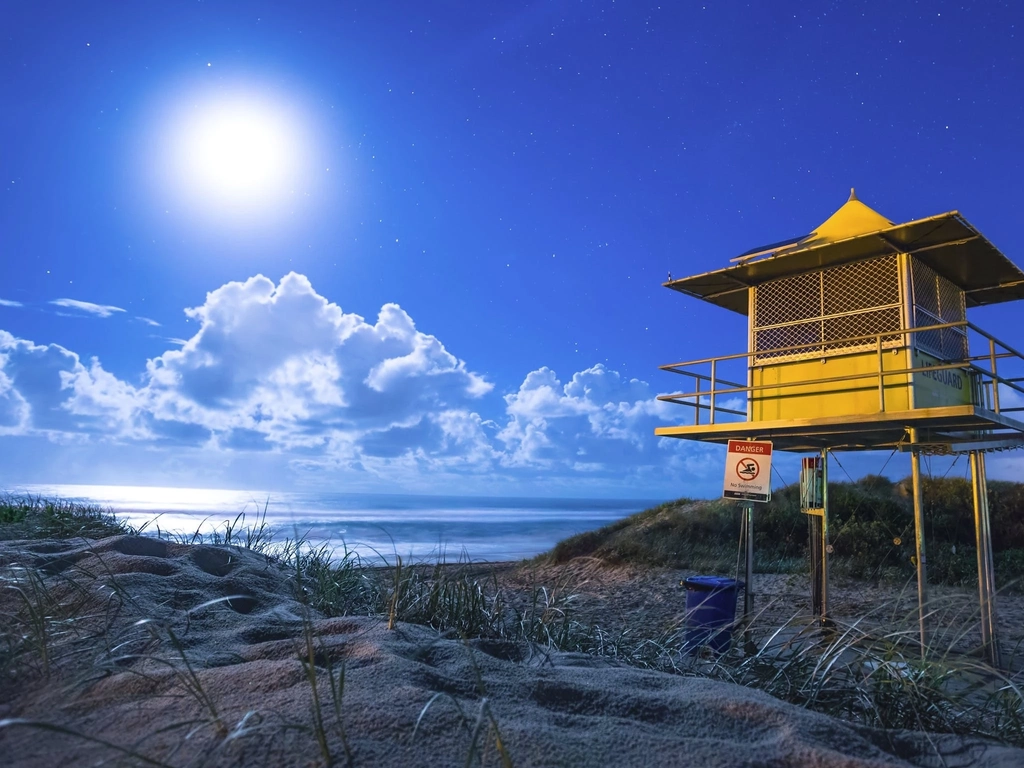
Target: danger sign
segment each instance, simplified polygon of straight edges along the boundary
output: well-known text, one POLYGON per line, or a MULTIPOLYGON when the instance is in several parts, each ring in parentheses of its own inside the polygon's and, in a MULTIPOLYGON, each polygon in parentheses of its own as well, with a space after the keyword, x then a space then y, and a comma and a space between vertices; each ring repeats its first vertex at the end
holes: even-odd
POLYGON ((762 502, 770 501, 771 489, 770 485, 772 445, 771 441, 747 441, 729 440, 723 495, 726 498, 762 502))

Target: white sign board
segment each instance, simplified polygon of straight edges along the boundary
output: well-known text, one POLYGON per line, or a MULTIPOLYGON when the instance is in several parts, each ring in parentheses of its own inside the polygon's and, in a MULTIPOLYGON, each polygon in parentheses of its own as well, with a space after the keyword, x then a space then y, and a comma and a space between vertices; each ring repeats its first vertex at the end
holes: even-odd
POLYGON ((771 471, 772 443, 768 441, 749 441, 729 440, 725 474, 723 497, 733 499, 761 502, 769 502, 771 495, 771 471))

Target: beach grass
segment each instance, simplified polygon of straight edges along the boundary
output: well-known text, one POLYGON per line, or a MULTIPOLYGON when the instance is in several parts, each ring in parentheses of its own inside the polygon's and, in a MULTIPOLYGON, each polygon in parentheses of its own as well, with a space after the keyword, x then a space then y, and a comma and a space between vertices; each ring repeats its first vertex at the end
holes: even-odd
POLYGON ((0 495, 0 540, 31 539, 103 538, 108 536, 139 532, 129 524, 115 516, 110 510, 94 505, 82 504, 63 499, 28 495, 8 494, 0 495))

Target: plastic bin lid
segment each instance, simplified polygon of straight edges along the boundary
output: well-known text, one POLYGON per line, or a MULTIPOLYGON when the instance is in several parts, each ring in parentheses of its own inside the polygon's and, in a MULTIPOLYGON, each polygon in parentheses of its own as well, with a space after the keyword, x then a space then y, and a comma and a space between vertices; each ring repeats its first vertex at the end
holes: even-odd
POLYGON ((742 587, 743 583, 734 579, 726 577, 710 576, 693 576, 685 579, 684 583, 687 588, 700 591, 710 591, 742 587))

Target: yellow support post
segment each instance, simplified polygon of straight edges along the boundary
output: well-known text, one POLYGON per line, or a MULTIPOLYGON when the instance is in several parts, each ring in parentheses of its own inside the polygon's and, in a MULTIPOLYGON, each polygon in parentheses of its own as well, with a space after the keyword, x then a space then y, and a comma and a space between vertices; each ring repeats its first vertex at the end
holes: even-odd
POLYGON ((987 493, 987 483, 984 452, 973 449, 970 454, 975 521, 978 569, 980 618, 983 647, 990 661, 996 667, 1001 666, 1001 655, 998 640, 998 631, 995 606, 995 585, 992 552, 990 521, 987 493))
POLYGON ((910 428, 913 498, 915 537, 916 561, 918 588, 918 602, 919 634, 922 656, 926 654, 927 642, 926 620, 927 588, 926 551, 924 535, 924 526, 922 504, 922 494, 920 470, 920 459, 917 428, 910 428))
POLYGON ((824 447, 821 451, 822 461, 822 514, 821 531, 822 535, 821 546, 821 625, 826 626, 828 622, 828 596, 830 541, 828 520, 829 514, 828 471, 828 449, 824 447))

